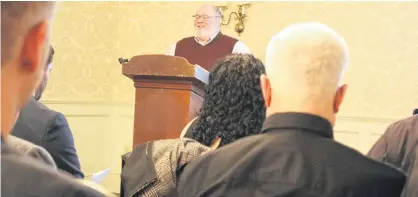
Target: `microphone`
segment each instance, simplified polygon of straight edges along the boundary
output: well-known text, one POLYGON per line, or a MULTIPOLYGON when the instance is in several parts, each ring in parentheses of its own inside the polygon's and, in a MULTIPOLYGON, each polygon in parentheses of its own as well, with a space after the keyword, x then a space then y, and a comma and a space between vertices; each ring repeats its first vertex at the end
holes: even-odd
POLYGON ((121 64, 129 62, 129 60, 127 59, 125 59, 121 57, 122 58, 118 58, 119 63, 121 64))

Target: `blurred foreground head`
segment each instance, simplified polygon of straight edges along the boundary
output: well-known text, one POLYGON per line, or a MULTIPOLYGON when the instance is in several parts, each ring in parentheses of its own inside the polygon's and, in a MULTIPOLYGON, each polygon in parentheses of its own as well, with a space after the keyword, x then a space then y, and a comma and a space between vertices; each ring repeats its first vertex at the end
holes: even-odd
POLYGON ((23 2, 1 1, 1 85, 1 126, 2 136, 6 139, 15 122, 17 113, 26 103, 38 86, 45 71, 45 66, 50 48, 50 37, 51 21, 54 15, 55 7, 56 2, 23 2))

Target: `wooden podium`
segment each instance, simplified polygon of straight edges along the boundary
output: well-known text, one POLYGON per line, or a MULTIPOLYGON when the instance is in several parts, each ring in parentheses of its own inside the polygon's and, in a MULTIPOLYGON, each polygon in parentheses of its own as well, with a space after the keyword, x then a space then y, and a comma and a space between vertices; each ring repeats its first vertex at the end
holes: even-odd
POLYGON ((122 64, 122 73, 133 80, 136 89, 135 98, 134 131, 133 140, 133 147, 141 143, 153 140, 178 138, 184 126, 195 117, 203 101, 204 89, 204 85, 208 83, 209 72, 197 65, 192 65, 184 58, 174 56, 158 55, 142 55, 133 57, 127 62, 122 64))

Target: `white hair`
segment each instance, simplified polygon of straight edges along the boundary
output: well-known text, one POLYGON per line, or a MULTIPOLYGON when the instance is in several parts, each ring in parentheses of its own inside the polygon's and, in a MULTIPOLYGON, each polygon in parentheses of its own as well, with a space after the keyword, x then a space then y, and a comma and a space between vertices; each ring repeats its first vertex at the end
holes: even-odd
POLYGON ((302 23, 288 26, 272 38, 267 46, 266 55, 266 71, 271 81, 275 81, 280 88, 293 92, 297 91, 299 95, 301 94, 309 99, 321 99, 328 96, 334 96, 336 90, 341 83, 343 74, 348 64, 348 48, 343 38, 336 33, 332 28, 320 23, 302 23))
POLYGON ((54 12, 55 2, 50 1, 38 2, 22 2, 2 1, 1 4, 1 61, 2 66, 7 63, 10 59, 18 53, 23 42, 24 37, 30 29, 36 25, 44 20, 47 20, 53 17, 54 12))
POLYGON ((222 12, 220 8, 216 6, 214 6, 214 9, 217 16, 222 16, 222 12))

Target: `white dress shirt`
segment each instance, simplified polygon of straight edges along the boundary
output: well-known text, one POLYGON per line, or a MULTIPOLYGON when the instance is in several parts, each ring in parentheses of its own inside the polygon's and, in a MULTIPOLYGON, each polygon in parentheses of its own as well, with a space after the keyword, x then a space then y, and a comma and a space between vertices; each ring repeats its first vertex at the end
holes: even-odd
MULTIPOLYGON (((235 44, 233 48, 232 53, 239 53, 250 54, 249 48, 242 42, 238 40, 235 44)), ((204 46, 210 43, 213 39, 219 32, 211 36, 207 42, 200 42, 198 37, 195 37, 196 42, 203 46, 204 46)), ((168 53, 165 55, 169 55, 174 56, 175 54, 176 44, 175 44, 170 47, 168 53)))

